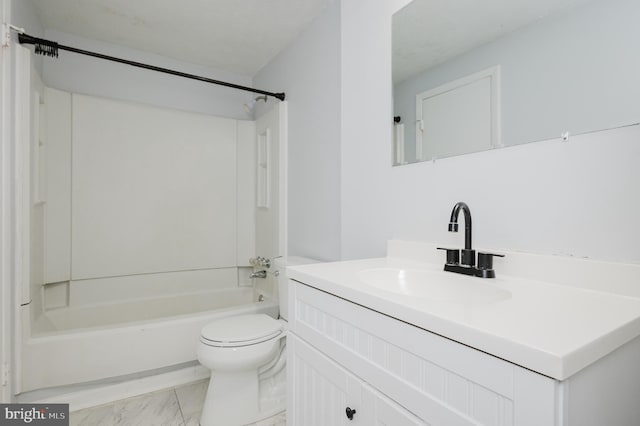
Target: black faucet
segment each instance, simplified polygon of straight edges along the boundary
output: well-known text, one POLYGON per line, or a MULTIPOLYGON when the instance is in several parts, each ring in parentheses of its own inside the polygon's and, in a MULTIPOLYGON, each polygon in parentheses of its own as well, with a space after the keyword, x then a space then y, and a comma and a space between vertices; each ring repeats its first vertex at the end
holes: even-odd
POLYGON ((462 251, 462 265, 471 266, 471 267, 475 265, 475 252, 472 248, 472 222, 470 210, 467 204, 463 202, 458 202, 454 207, 451 213, 450 224, 449 222, 448 228, 449 232, 458 232, 458 218, 460 210, 463 211, 465 223, 465 247, 462 251))
POLYGON ((466 203, 462 202, 457 202, 453 208, 448 228, 449 232, 458 232, 458 217, 461 209, 463 211, 465 223, 465 247, 462 251, 462 258, 460 262, 460 250, 456 249, 442 248, 437 248, 447 252, 447 258, 443 270, 447 271, 485 278, 495 278, 495 272, 493 269, 493 256, 504 257, 504 255, 489 253, 478 253, 478 267, 476 267, 476 254, 472 247, 472 222, 470 209, 466 203))

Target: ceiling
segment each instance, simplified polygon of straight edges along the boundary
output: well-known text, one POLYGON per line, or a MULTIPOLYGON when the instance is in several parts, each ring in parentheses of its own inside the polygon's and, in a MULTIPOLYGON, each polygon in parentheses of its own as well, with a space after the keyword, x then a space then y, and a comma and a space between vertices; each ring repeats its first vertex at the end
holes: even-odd
MULTIPOLYGON (((45 28, 162 55, 174 59, 252 77, 300 34, 333 0, 31 0, 45 28)), ((398 82, 478 46, 532 23, 540 18, 591 0, 415 0, 393 16, 393 70, 394 82, 398 82)))
POLYGON ((393 16, 393 80, 397 83, 472 49, 532 23, 539 19, 568 9, 591 0, 447 0, 415 0, 393 16))
POLYGON ((299 35, 304 28, 334 0, 73 0, 31 0, 45 29, 56 30, 92 39, 154 53, 178 60, 252 77, 299 35))

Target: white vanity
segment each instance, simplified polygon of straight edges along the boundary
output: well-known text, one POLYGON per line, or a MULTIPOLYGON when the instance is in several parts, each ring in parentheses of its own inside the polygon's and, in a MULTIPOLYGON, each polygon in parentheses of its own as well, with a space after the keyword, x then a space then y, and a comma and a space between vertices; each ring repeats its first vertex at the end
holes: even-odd
POLYGON ((289 269, 288 408, 288 424, 295 426, 368 425, 422 425, 445 426, 469 425, 512 426, 636 426, 640 424, 640 269, 640 265, 617 264, 568 258, 511 253, 495 262, 496 279, 469 277, 442 271, 443 255, 430 244, 390 241, 387 258, 308 265, 289 269))

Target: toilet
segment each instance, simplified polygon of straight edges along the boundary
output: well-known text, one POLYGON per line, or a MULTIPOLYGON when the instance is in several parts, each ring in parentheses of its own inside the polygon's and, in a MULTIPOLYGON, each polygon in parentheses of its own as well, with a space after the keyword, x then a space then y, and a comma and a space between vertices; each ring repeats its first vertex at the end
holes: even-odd
POLYGON ((200 421, 201 426, 223 425, 228 426, 252 423, 283 411, 286 405, 286 380, 285 375, 287 315, 287 286, 286 267, 318 262, 311 259, 296 257, 274 259, 274 274, 277 278, 277 288, 280 312, 280 319, 277 320, 265 314, 254 314, 233 316, 214 321, 203 327, 197 350, 197 356, 200 363, 212 371, 200 421))

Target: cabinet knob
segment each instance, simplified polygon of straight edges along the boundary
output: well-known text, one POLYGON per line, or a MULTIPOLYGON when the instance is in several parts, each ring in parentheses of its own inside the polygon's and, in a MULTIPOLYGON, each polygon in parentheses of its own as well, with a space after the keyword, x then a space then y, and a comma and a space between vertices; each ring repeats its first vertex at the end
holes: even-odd
POLYGON ((350 420, 353 420, 354 415, 356 414, 356 410, 354 409, 349 408, 351 407, 346 407, 346 410, 345 410, 347 418, 350 420))

